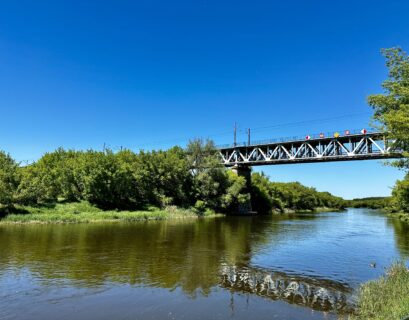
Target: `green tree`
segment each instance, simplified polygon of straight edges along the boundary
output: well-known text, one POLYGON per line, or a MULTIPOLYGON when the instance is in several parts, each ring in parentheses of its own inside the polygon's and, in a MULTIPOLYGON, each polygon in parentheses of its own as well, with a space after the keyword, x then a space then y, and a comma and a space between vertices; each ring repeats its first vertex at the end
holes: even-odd
POLYGON ((8 208, 12 207, 14 203, 17 189, 19 182, 18 164, 9 155, 2 151, 0 151, 0 206, 8 208))
POLYGON ((49 199, 47 189, 42 177, 39 172, 40 171, 39 166, 35 164, 30 165, 20 169, 21 175, 21 180, 17 190, 16 201, 20 204, 26 204, 24 205, 32 204, 36 204, 44 200, 49 199))
POLYGON ((207 170, 216 168, 220 169, 223 168, 220 162, 217 149, 212 140, 194 139, 189 142, 186 150, 187 158, 190 164, 193 175, 199 174, 199 173, 207 170))
POLYGON ((238 212, 240 206, 249 203, 250 199, 250 194, 246 192, 247 185, 246 180, 244 177, 239 176, 235 173, 231 171, 227 171, 227 175, 228 187, 225 193, 222 197, 222 208, 227 212, 238 212))
POLYGON ((55 166, 56 158, 54 153, 47 153, 35 163, 28 166, 22 169, 22 179, 18 189, 18 202, 25 204, 30 204, 46 202, 56 201, 60 191, 58 187, 56 164, 55 166))
POLYGON ((44 154, 39 160, 30 166, 19 168, 8 155, 2 154, 3 182, 11 173, 16 174, 13 184, 3 183, 0 188, 2 205, 9 204, 15 201, 22 204, 42 204, 60 201, 76 201, 85 200, 103 209, 136 209, 151 205, 161 206, 172 205, 184 207, 195 207, 197 212, 204 213, 207 209, 228 213, 235 212, 249 203, 251 193, 252 207, 260 213, 267 213, 274 209, 282 210, 287 207, 295 210, 312 209, 318 206, 334 207, 343 201, 327 193, 319 193, 314 189, 303 186, 299 183, 273 183, 263 174, 254 173, 250 191, 245 179, 224 168, 220 161, 217 151, 211 141, 193 140, 184 151, 178 146, 165 151, 140 152, 137 154, 129 150, 125 150, 115 153, 110 150, 101 151, 78 151, 59 149, 53 152, 44 154), (14 169, 10 170, 10 164, 14 169))
POLYGON ((392 193, 392 205, 394 210, 399 211, 409 212, 409 175, 405 175, 407 176, 402 180, 397 181, 392 193))
POLYGON ((128 170, 133 179, 132 183, 135 193, 134 197, 142 204, 146 205, 151 204, 161 206, 171 205, 186 206, 195 204, 191 196, 192 192, 192 176, 190 170, 190 164, 184 151, 179 147, 174 147, 166 151, 157 151, 147 152, 141 151, 138 155, 128 151, 124 151, 117 154, 122 166, 128 170))
POLYGON ((144 163, 143 160, 141 161, 142 156, 135 153, 129 150, 122 150, 115 155, 118 164, 119 170, 125 173, 127 177, 127 188, 126 193, 128 198, 128 202, 131 203, 134 208, 141 208, 149 203, 149 199, 148 194, 150 192, 149 183, 149 176, 143 174, 145 168, 140 165, 144 163))
MULTIPOLYGON (((273 199, 270 193, 270 182, 267 176, 263 173, 253 173, 252 176, 251 197, 252 209, 261 214, 270 213, 273 207, 273 199)), ((281 209, 283 208, 278 208, 281 209)))
POLYGON ((60 198, 69 201, 76 201, 81 199, 81 193, 75 179, 74 173, 77 166, 77 158, 82 153, 71 150, 67 151, 61 148, 53 152, 44 154, 37 162, 33 164, 21 169, 22 175, 22 180, 19 187, 18 194, 18 198, 19 202, 28 204, 32 203, 53 202, 60 198))
POLYGON ((206 142, 200 139, 190 141, 186 149, 187 158, 190 165, 190 169, 193 179, 193 199, 204 201, 206 207, 217 211, 222 208, 222 198, 229 186, 228 177, 225 168, 220 163, 217 153, 217 151, 212 141, 208 140, 206 142))
MULTIPOLYGON (((409 167, 409 162, 408 158, 409 154, 409 56, 399 47, 387 49, 382 51, 386 59, 386 65, 389 71, 389 78, 383 82, 382 86, 384 90, 384 94, 376 94, 368 97, 369 105, 374 108, 374 118, 380 125, 383 129, 387 131, 390 137, 396 141, 395 146, 404 151, 405 158, 395 161, 393 164, 408 171, 409 167)), ((408 211, 407 203, 409 203, 409 191, 405 191, 405 187, 409 189, 409 185, 406 180, 398 181, 393 193, 394 203, 397 204, 398 210, 408 211)))
MULTIPOLYGON (((384 94, 376 94, 368 96, 368 104, 374 108, 374 118, 389 135, 392 139, 396 140, 396 146, 405 152, 407 158, 409 155, 409 56, 399 47, 381 50, 386 58, 386 65, 389 71, 389 78, 383 82, 382 86, 384 90, 384 94)), ((408 160, 404 159, 394 163, 400 167, 408 169, 409 165, 408 160)))
POLYGON ((74 172, 76 183, 79 187, 83 199, 104 209, 110 209, 114 208, 121 209, 128 209, 134 206, 133 200, 132 175, 125 167, 120 166, 115 154, 109 150, 103 152, 89 151, 81 154, 78 158, 77 165, 74 172))

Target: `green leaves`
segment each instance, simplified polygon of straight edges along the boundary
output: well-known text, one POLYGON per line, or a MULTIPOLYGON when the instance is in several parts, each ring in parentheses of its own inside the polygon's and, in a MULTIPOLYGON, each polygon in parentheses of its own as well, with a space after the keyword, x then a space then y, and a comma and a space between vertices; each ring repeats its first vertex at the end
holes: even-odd
POLYGON ((111 209, 128 210, 141 209, 150 205, 161 207, 173 206, 184 207, 194 207, 197 213, 216 212, 236 213, 241 207, 247 207, 251 199, 254 209, 261 213, 270 212, 272 208, 312 209, 319 205, 338 206, 336 198, 329 194, 319 193, 298 183, 284 184, 270 182, 264 174, 253 174, 253 182, 251 190, 248 189, 246 178, 222 167, 213 144, 209 141, 195 140, 189 144, 187 150, 175 147, 165 151, 140 152, 136 153, 126 149, 116 153, 110 150, 100 151, 79 151, 59 149, 53 152, 44 154, 37 162, 29 166, 21 168, 6 154, 0 152, 0 204, 4 206, 14 204, 42 204, 60 202, 86 201, 102 209, 111 209))
MULTIPOLYGON (((389 78, 383 82, 382 86, 384 90, 384 94, 376 94, 368 97, 368 104, 374 108, 374 118, 380 125, 384 129, 389 133, 391 138, 396 140, 396 146, 407 152, 409 149, 409 58, 406 53, 399 47, 395 48, 385 49, 382 51, 386 59, 386 64, 389 70, 389 78)), ((397 162, 398 166, 405 165, 401 162, 397 162)))
POLYGON ((396 211, 400 211, 409 212, 409 175, 407 175, 404 180, 399 180, 397 181, 392 193, 393 198, 392 199, 392 205, 395 210, 396 211))
POLYGON ((278 210, 282 211, 285 209, 300 210, 313 210, 319 207, 323 207, 340 209, 344 207, 345 202, 342 198, 336 197, 327 192, 318 192, 313 188, 306 187, 297 182, 287 183, 270 182, 268 178, 262 173, 252 173, 252 208, 260 213, 267 213, 272 211, 270 210, 278 210))
POLYGON ((18 188, 17 201, 23 204, 31 204, 53 202, 58 200, 73 201, 86 200, 104 209, 123 209, 140 208, 146 205, 151 204, 164 206, 173 204, 181 206, 191 205, 192 181, 192 176, 190 172, 190 165, 183 150, 179 146, 165 151, 135 154, 129 150, 124 150, 117 153, 107 150, 103 152, 90 150, 86 151, 76 151, 59 149, 54 152, 46 154, 35 163, 25 168, 21 168, 22 180, 18 188))
POLYGON ((0 150, 0 205, 7 208, 13 205, 14 200, 17 189, 19 182, 18 164, 7 154, 0 150))
POLYGON ((246 192, 246 181, 244 177, 239 176, 231 171, 227 171, 227 179, 228 187, 225 194, 222 197, 222 206, 226 211, 237 212, 240 205, 244 204, 249 203, 250 199, 250 194, 246 192))
MULTIPOLYGON (((386 65, 389 71, 389 78, 383 82, 382 86, 384 90, 383 94, 372 95, 368 97, 368 104, 374 108, 374 118, 380 125, 385 130, 389 133, 390 137, 395 140, 395 147, 403 150, 406 158, 393 162, 393 165, 408 170, 409 168, 409 162, 408 158, 409 154, 409 56, 399 47, 387 49, 382 51, 386 59, 386 65)), ((406 179, 397 183, 393 192, 393 201, 397 210, 409 211, 409 184, 406 179)))

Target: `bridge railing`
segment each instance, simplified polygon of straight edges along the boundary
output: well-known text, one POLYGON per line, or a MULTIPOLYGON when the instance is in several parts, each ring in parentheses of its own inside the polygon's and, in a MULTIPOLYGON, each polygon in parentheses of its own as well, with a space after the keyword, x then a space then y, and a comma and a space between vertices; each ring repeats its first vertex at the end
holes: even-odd
MULTIPOLYGON (((262 145, 287 142, 296 141, 301 141, 306 140, 307 135, 311 139, 325 139, 337 137, 344 137, 346 136, 362 134, 362 130, 354 129, 356 130, 343 130, 327 132, 323 132, 314 134, 308 134, 303 136, 297 135, 299 136, 291 136, 276 138, 267 139, 261 140, 251 141, 250 145, 246 142, 238 142, 235 144, 226 144, 216 145, 216 149, 225 149, 237 147, 241 147, 262 145)), ((366 130, 366 134, 376 133, 377 131, 370 129, 371 130, 366 130)))

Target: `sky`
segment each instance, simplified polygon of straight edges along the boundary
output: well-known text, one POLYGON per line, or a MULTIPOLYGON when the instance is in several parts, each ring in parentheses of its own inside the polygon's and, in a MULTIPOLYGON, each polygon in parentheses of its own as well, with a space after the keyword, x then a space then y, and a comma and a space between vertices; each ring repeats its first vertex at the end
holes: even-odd
MULTIPOLYGON (((5 1, 0 3, 0 147, 19 161, 30 162, 59 147, 79 149, 102 149, 104 145, 116 150, 122 146, 133 150, 167 148, 174 145, 185 146, 189 139, 199 137, 213 139, 217 144, 232 143, 234 122, 239 126, 238 140, 246 141, 245 130, 251 127, 253 140, 301 135, 340 130, 367 128, 372 112, 366 101, 368 95, 382 92, 381 83, 388 75, 380 49, 399 45, 409 52, 409 0, 373 1, 358 0, 328 1, 257 1, 227 0, 163 1, 84 1, 5 1)), ((295 181, 348 198, 389 195, 396 180, 403 177, 403 172, 377 161, 269 166, 254 168, 265 172, 273 181, 295 181)))

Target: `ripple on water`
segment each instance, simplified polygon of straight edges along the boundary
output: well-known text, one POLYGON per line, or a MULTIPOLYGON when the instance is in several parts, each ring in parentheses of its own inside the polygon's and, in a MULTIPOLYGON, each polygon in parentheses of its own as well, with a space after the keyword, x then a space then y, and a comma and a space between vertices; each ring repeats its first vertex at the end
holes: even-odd
POLYGON ((69 319, 75 314, 77 319, 100 318, 116 318, 118 310, 125 310, 123 319, 144 318, 168 318, 168 313, 177 318, 231 318, 238 319, 252 317, 270 319, 273 310, 278 319, 323 319, 330 311, 330 318, 337 313, 347 312, 353 303, 354 291, 362 282, 378 277, 392 260, 409 256, 409 229, 399 223, 367 210, 353 210, 342 213, 325 213, 289 217, 287 221, 281 217, 230 218, 200 221, 165 221, 146 224, 41 226, 0 227, 0 319, 43 319, 58 316, 69 319), (376 269, 369 266, 372 260, 377 263, 376 269))

